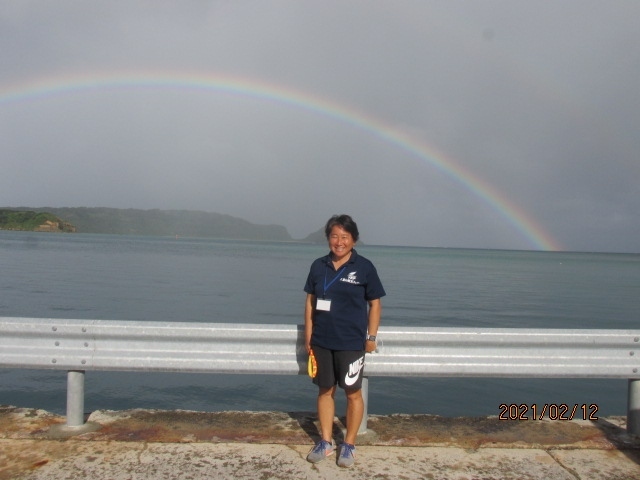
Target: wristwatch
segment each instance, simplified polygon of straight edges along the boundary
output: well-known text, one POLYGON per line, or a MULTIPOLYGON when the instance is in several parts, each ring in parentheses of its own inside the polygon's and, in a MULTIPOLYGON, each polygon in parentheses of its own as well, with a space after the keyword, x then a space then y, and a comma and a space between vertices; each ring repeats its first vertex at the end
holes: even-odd
POLYGON ((374 335, 367 335, 366 339, 367 341, 371 341, 376 342, 376 338, 378 338, 374 335))

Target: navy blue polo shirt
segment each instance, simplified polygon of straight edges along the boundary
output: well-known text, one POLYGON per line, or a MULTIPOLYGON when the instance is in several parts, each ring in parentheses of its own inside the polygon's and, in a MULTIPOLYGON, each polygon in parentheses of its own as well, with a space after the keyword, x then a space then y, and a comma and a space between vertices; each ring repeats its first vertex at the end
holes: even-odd
POLYGON ((316 259, 312 264, 304 289, 306 293, 314 295, 318 298, 331 300, 330 311, 314 310, 311 344, 327 349, 336 350, 363 350, 368 326, 368 301, 381 298, 386 294, 373 264, 366 258, 358 255, 354 248, 348 262, 336 271, 329 255, 316 259))

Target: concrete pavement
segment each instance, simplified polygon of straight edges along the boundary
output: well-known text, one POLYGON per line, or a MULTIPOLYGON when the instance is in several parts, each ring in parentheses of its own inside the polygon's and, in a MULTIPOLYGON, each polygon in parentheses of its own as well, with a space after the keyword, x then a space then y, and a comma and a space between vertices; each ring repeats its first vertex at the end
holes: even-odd
MULTIPOLYGON (((64 418, 45 411, 0 406, 0 479, 197 479, 201 478, 302 479, 558 479, 618 479, 623 480, 640 479, 640 439, 626 434, 624 417, 601 418, 594 422, 581 420, 501 421, 497 417, 449 418, 426 415, 403 415, 371 416, 368 423, 369 432, 359 437, 356 465, 348 470, 337 467, 334 456, 316 465, 306 462, 305 457, 317 437, 315 418, 311 413, 255 412, 203 412, 135 410, 118 412, 98 411, 89 415, 88 432, 72 436, 64 427, 64 418)), ((342 419, 336 419, 335 438, 340 442, 342 419)))

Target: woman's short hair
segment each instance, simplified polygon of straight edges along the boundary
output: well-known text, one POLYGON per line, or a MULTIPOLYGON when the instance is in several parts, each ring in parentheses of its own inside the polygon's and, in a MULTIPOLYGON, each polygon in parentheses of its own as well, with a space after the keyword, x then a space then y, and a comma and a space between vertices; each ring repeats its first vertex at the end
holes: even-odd
POLYGON ((356 223, 350 216, 345 214, 339 215, 333 215, 327 222, 325 228, 325 235, 328 240, 332 230, 334 226, 339 226, 349 233, 350 233, 354 241, 357 242, 359 238, 359 233, 358 228, 356 223))

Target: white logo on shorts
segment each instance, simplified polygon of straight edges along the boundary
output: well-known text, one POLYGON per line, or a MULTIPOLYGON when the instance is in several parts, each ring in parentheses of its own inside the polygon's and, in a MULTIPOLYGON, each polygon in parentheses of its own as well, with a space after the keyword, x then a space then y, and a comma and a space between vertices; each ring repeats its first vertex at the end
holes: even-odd
POLYGON ((349 370, 345 377, 345 385, 350 386, 355 384, 361 371, 364 366, 364 356, 349 365, 349 370))

